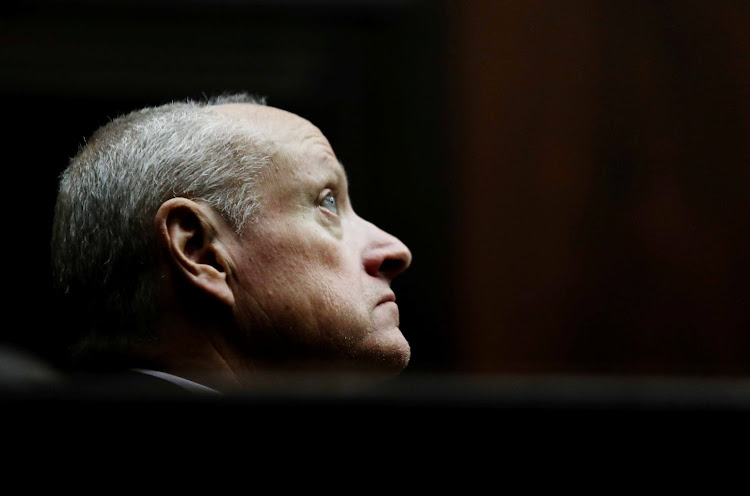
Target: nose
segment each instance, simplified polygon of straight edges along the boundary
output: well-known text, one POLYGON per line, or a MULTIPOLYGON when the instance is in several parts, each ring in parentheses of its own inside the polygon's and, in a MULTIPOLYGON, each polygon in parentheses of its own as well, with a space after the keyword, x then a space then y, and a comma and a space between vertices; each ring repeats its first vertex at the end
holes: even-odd
POLYGON ((364 267, 367 273, 374 277, 382 277, 390 281, 405 271, 411 263, 412 259, 412 255, 407 246, 396 237, 384 231, 371 223, 367 222, 369 229, 369 241, 363 254, 364 267))

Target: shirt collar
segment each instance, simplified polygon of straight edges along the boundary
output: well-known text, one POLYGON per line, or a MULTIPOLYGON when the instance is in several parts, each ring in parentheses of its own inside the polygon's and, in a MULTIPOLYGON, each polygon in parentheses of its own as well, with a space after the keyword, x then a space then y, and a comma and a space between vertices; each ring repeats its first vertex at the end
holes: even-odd
POLYGON ((175 375, 155 370, 138 368, 134 368, 133 371, 149 375, 160 378, 173 383, 193 392, 220 394, 220 392, 214 389, 195 382, 175 375))

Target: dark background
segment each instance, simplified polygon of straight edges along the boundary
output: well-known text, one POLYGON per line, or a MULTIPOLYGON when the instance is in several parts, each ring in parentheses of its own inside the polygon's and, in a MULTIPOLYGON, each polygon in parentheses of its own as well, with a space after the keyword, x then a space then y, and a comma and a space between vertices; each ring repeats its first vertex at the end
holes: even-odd
POLYGON ((63 364, 66 329, 57 321, 49 287, 49 236, 57 177, 87 135, 110 118, 141 106, 231 91, 244 91, 268 97, 268 103, 310 119, 326 134, 349 173, 353 203, 359 214, 401 238, 414 252, 413 267, 396 282, 404 332, 412 345, 413 359, 406 373, 589 374, 745 377, 750 371, 750 309, 748 305, 750 190, 750 5, 740 1, 448 1, 88 1, 32 1, 6 9, 0 20, 0 93, 4 114, 5 323, 2 332, 6 341, 63 364))

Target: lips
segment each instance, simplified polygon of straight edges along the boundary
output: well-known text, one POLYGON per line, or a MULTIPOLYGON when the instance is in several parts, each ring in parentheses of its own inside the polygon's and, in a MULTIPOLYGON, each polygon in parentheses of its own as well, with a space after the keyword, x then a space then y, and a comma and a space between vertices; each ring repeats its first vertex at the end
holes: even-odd
POLYGON ((379 305, 390 302, 396 302, 396 297, 394 293, 390 292, 382 297, 379 301, 378 304, 379 305))

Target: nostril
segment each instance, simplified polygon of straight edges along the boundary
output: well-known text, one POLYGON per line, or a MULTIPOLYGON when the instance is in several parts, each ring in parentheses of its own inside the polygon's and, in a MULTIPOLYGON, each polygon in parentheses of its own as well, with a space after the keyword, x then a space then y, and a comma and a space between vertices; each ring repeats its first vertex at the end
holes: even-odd
POLYGON ((401 272, 405 269, 405 262, 402 260, 393 258, 391 259, 387 259, 382 262, 379 269, 381 273, 390 274, 396 275, 401 272))

